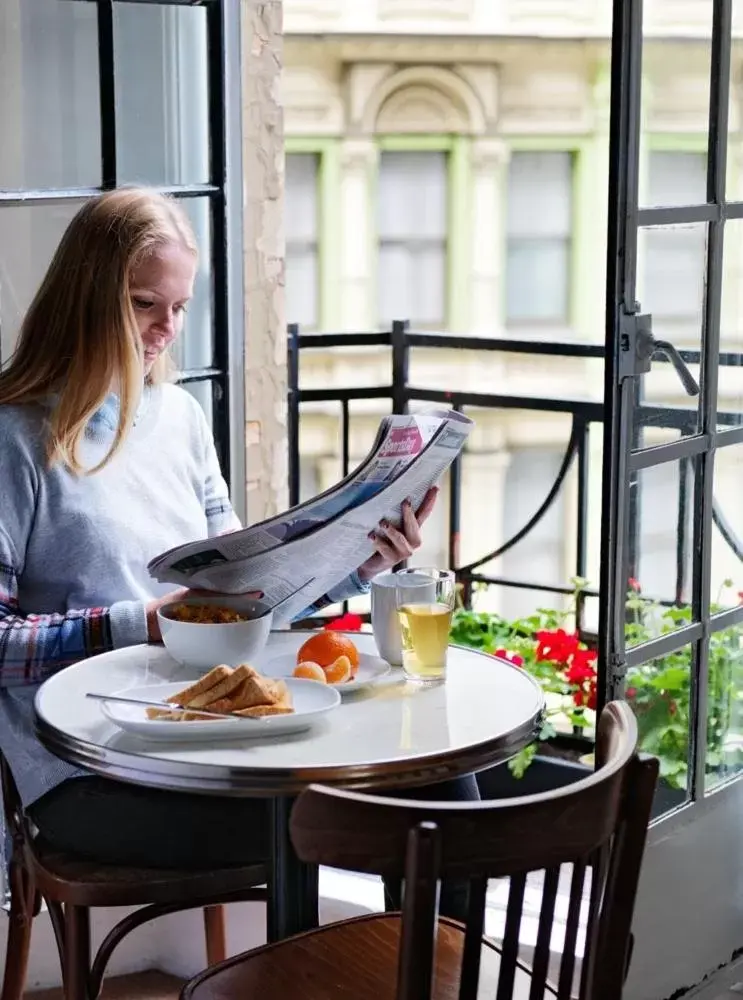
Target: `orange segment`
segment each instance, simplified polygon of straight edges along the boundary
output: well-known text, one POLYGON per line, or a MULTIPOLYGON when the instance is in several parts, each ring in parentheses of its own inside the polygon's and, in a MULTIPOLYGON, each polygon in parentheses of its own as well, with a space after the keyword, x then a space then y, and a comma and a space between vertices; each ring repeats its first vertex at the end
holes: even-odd
POLYGON ((346 655, 341 655, 330 665, 324 668, 325 677, 329 684, 340 684, 345 683, 351 679, 352 675, 351 663, 349 659, 346 655))
POLYGON ((327 683, 326 673, 321 666, 315 662, 309 661, 305 661, 298 664, 293 673, 294 677, 307 679, 323 683, 327 683))
POLYGON ((297 656, 297 662, 312 661, 324 668, 330 667, 339 657, 344 656, 348 658, 352 676, 356 673, 359 663, 359 652, 352 640, 342 633, 329 630, 324 630, 315 633, 306 640, 299 650, 297 656))

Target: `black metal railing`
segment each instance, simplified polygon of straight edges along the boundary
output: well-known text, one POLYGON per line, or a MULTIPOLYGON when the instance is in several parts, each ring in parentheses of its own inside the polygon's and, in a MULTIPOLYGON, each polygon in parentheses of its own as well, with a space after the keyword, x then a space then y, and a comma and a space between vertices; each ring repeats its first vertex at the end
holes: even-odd
MULTIPOLYGON (((604 403, 585 399, 436 389, 417 386, 410 383, 410 355, 415 349, 455 350, 461 354, 475 352, 520 354, 538 358, 604 359, 604 345, 570 342, 521 340, 411 331, 406 321, 395 321, 388 332, 302 334, 297 324, 288 326, 288 419, 290 504, 298 504, 300 497, 300 423, 303 403, 340 403, 342 475, 349 474, 350 403, 355 400, 388 400, 393 413, 403 413, 414 402, 444 403, 459 411, 469 408, 510 409, 568 415, 572 423, 569 438, 557 474, 537 510, 516 533, 492 550, 465 564, 460 563, 462 504, 462 457, 452 465, 449 476, 448 558, 460 584, 465 605, 470 607, 475 584, 479 583, 570 596, 575 589, 571 586, 490 574, 483 568, 503 555, 529 535, 549 511, 562 490, 571 469, 577 464, 576 535, 572 575, 585 580, 587 572, 588 496, 591 471, 589 440, 591 427, 604 421, 604 403), (391 352, 391 382, 382 385, 306 388, 300 386, 300 356, 303 352, 347 349, 372 346, 387 347, 391 352)), ((681 460, 678 486, 676 550, 676 576, 673 599, 660 599, 662 605, 682 604, 691 540, 688 525, 691 486, 687 460, 681 460)), ((643 428, 659 428, 685 436, 697 431, 697 405, 677 406, 638 401, 636 446, 643 428)), ((738 557, 743 559, 743 544, 716 503, 714 520, 723 538, 738 557)), ((633 506, 630 540, 630 576, 636 576, 639 557, 640 503, 633 506)), ((579 595, 576 626, 590 639, 584 628, 584 599, 598 596, 598 590, 588 588, 579 595)), ((720 426, 731 427, 743 424, 743 414, 731 412, 718 414, 720 426)), ((743 355, 729 352, 719 356, 721 366, 743 366, 743 355)), ((680 351, 686 364, 699 364, 700 351, 680 351)))

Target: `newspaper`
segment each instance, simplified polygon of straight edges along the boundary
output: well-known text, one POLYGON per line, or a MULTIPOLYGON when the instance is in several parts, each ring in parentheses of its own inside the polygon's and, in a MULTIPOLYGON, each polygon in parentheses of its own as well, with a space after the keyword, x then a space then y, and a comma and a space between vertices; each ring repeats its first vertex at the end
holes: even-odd
POLYGON ((341 482, 320 495, 264 522, 228 534, 179 546, 151 560, 148 572, 160 582, 230 594, 261 590, 267 603, 276 607, 276 624, 289 622, 329 592, 375 552, 370 536, 382 519, 399 526, 403 502, 408 498, 417 509, 431 485, 435 485, 463 448, 474 423, 467 417, 451 409, 430 409, 420 413, 388 416, 381 421, 373 446, 365 460, 341 482))

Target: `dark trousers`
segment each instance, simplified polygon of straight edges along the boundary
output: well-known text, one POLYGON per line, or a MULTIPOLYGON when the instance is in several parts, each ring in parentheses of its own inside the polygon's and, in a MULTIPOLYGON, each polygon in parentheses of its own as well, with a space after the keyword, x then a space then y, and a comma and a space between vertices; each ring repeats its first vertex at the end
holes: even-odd
MULTIPOLYGON (((128 785, 96 776, 67 780, 29 807, 29 815, 48 844, 59 851, 103 863, 141 868, 184 869, 211 869, 217 867, 236 867, 266 860, 269 854, 268 802, 262 799, 209 797, 128 785)), ((479 795, 474 777, 470 776, 397 794, 401 797, 450 801, 477 800, 479 795)), ((445 884, 442 889, 441 913, 463 920, 467 886, 445 884)), ((400 887, 390 883, 385 886, 387 908, 399 909, 400 887)))

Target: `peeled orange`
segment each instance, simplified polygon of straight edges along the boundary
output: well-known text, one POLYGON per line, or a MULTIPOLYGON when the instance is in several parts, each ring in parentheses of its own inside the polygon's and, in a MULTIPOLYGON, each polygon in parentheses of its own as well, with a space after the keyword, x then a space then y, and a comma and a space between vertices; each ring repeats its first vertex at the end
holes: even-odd
POLYGON ((352 676, 351 663, 347 655, 341 655, 331 664, 323 669, 328 684, 343 684, 350 680, 352 676))
POLYGON ((329 630, 325 630, 314 633, 300 648, 297 655, 297 663, 309 660, 324 668, 328 668, 337 661, 339 657, 346 656, 350 664, 351 676, 355 676, 359 665, 359 652, 352 640, 342 633, 329 630))
POLYGON ((326 673, 321 666, 315 662, 309 661, 299 662, 293 673, 294 677, 307 679, 323 683, 327 683, 326 673))

